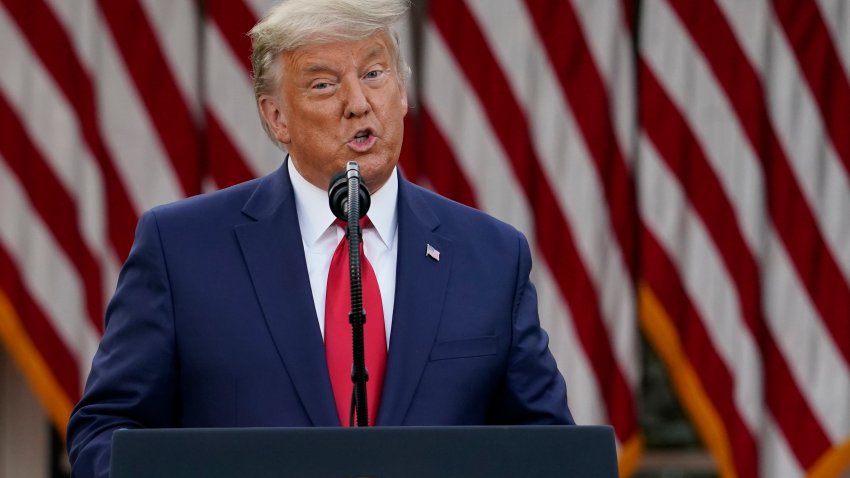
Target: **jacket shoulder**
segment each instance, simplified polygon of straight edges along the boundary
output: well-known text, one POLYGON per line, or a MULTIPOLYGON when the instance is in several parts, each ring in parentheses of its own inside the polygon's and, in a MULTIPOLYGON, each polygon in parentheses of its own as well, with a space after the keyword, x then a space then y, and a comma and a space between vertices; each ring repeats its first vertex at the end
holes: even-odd
POLYGON ((245 204, 257 188, 262 178, 257 178, 223 189, 186 198, 170 203, 157 206, 146 213, 156 216, 158 220, 189 220, 196 217, 207 217, 211 214, 217 215, 239 213, 245 204))

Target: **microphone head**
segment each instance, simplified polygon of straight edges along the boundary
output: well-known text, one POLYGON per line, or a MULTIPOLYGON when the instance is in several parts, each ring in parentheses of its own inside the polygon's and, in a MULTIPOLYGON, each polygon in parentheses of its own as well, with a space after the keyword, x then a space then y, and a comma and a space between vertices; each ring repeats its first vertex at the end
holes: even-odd
POLYGON ((359 218, 364 217, 368 211, 371 202, 369 192, 361 180, 357 163, 352 161, 348 163, 347 168, 335 174, 331 180, 328 188, 329 204, 331 210, 338 219, 348 222, 348 179, 354 177, 359 187, 359 218))
POLYGON ((329 203, 330 208, 336 217, 343 221, 347 221, 347 208, 348 196, 347 175, 345 170, 343 170, 333 176, 328 189, 329 203))

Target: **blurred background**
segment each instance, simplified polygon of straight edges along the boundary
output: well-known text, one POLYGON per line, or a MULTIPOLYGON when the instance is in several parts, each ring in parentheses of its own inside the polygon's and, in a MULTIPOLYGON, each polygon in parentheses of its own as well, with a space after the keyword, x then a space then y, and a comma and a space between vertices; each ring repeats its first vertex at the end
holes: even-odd
MULTIPOLYGON (((404 26, 402 42, 413 71, 401 169, 407 178, 514 224, 528 236, 535 256, 533 279, 538 289, 540 315, 569 388, 570 406, 578 423, 614 426, 623 477, 850 477, 850 2, 840 0, 416 0, 404 26)), ((0 477, 65 477, 64 430, 71 408, 80 395, 103 325, 104 311, 130 246, 138 216, 150 207, 240 182, 275 170, 285 157, 263 134, 253 101, 247 32, 274 0, 0 0, 0 337, 0 477)))

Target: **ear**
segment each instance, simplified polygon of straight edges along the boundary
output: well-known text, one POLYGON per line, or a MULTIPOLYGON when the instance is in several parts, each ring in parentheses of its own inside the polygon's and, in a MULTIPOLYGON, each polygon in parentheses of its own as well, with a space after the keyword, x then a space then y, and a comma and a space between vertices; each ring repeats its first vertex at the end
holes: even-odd
POLYGON ((266 95, 261 95, 258 99, 258 106, 262 117, 272 134, 277 140, 284 144, 289 144, 291 139, 288 130, 286 116, 283 110, 282 105, 278 99, 272 96, 266 95))

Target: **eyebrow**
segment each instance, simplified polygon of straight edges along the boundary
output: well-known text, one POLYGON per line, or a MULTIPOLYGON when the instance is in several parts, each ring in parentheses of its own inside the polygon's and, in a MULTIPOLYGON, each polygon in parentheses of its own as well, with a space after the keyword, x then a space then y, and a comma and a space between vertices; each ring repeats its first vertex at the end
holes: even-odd
MULTIPOLYGON (((304 66, 300 71, 301 74, 310 75, 321 73, 326 73, 337 74, 339 73, 337 69, 329 65, 322 63, 312 63, 304 66)), ((363 57, 363 63, 367 63, 382 55, 387 49, 381 45, 375 45, 368 49, 366 53, 363 57)))
POLYGON ((372 60, 377 57, 381 56, 382 53, 386 52, 386 48, 382 45, 374 45, 369 49, 364 57, 365 62, 372 60))
POLYGON ((300 70, 302 74, 309 74, 307 75, 318 73, 330 73, 337 74, 338 72, 337 70, 329 65, 324 64, 320 63, 312 63, 314 64, 309 64, 300 70))

